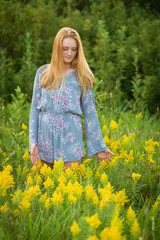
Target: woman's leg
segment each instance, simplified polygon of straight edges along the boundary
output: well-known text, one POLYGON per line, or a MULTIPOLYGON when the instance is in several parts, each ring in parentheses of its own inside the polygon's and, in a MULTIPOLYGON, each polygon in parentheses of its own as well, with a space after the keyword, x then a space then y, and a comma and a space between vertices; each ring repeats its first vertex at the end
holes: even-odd
POLYGON ((43 160, 41 160, 42 165, 46 164, 48 166, 52 169, 53 169, 53 165, 55 165, 53 163, 49 163, 43 160))
POLYGON ((71 165, 76 163, 80 164, 82 159, 79 159, 81 160, 67 162, 64 162, 64 170, 68 169, 66 168, 71 168, 71 165))

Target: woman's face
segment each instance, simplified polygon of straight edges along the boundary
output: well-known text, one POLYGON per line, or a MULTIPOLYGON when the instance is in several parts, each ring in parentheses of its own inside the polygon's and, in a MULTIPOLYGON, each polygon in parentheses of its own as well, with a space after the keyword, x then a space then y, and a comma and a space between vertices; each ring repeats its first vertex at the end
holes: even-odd
POLYGON ((63 49, 63 59, 65 64, 71 64, 71 63, 75 57, 77 53, 77 41, 74 39, 70 37, 66 37, 68 38, 64 38, 62 43, 63 49))

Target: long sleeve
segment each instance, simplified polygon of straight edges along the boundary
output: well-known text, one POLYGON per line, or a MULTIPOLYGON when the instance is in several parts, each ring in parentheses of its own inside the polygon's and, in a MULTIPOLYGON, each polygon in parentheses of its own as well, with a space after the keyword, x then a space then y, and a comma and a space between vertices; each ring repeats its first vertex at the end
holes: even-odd
POLYGON ((32 100, 30 113, 29 126, 29 145, 30 147, 32 143, 36 143, 37 145, 38 129, 38 122, 39 110, 38 106, 41 100, 41 85, 39 75, 39 70, 37 70, 34 81, 34 85, 33 89, 32 100))
POLYGON ((97 153, 105 150, 108 149, 105 144, 103 138, 101 131, 99 122, 96 111, 95 104, 94 94, 93 89, 89 90, 86 90, 85 94, 82 96, 81 97, 82 110, 84 115, 84 123, 85 133, 87 141, 87 156, 89 157, 94 155, 97 153))

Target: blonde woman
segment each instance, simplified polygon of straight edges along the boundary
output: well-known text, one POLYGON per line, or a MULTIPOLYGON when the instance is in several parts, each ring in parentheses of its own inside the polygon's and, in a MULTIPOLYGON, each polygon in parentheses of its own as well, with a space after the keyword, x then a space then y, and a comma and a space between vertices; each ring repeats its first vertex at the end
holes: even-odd
POLYGON ((30 131, 30 153, 32 164, 35 165, 37 161, 41 160, 43 164, 53 167, 54 161, 61 158, 64 162, 64 168, 71 167, 71 164, 76 163, 81 163, 84 152, 82 129, 81 119, 81 115, 84 114, 85 128, 85 133, 87 140, 87 156, 90 157, 96 154, 100 164, 102 160, 111 161, 110 155, 114 155, 106 146, 103 140, 96 112, 95 105, 93 88, 95 81, 94 75, 90 69, 85 58, 80 37, 77 31, 71 28, 63 27, 57 34, 54 41, 52 56, 50 64, 42 66, 37 70, 34 82, 32 101, 30 115, 30 121, 29 125, 30 131))

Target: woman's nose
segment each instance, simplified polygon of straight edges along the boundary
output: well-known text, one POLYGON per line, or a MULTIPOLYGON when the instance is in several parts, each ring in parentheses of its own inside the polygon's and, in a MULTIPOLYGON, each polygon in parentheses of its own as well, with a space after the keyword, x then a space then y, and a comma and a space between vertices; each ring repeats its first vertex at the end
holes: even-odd
POLYGON ((68 50, 68 55, 71 55, 72 53, 71 49, 68 50))

